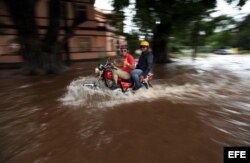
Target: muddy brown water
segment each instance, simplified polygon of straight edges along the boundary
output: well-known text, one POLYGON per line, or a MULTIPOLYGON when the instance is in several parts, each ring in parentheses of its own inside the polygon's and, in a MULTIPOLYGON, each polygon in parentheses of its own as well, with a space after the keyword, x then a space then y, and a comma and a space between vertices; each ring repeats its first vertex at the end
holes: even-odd
POLYGON ((60 76, 40 76, 30 77, 13 75, 13 70, 0 70, 0 161, 6 163, 85 163, 202 163, 223 163, 223 146, 250 146, 250 56, 212 56, 208 58, 199 58, 194 62, 188 58, 179 60, 171 64, 163 65, 154 65, 155 80, 153 82, 153 89, 139 91, 134 94, 117 94, 105 89, 91 90, 82 87, 82 83, 94 81, 93 70, 98 62, 91 62, 75 63, 71 70, 60 76))

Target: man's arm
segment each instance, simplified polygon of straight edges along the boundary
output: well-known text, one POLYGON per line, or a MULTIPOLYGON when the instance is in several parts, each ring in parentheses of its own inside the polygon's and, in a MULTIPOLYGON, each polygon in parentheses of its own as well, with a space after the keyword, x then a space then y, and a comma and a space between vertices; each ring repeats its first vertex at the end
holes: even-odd
POLYGON ((147 55, 147 67, 145 71, 143 73, 144 78, 146 78, 148 74, 152 69, 153 65, 153 54, 151 53, 147 55))

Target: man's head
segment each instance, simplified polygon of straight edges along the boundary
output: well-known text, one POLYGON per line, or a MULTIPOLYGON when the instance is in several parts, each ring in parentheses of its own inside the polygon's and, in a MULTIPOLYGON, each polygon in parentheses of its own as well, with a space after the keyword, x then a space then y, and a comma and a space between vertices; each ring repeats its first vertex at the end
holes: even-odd
POLYGON ((142 52, 148 51, 149 49, 149 42, 144 40, 145 41, 141 41, 140 44, 140 48, 142 52))
POLYGON ((122 45, 121 47, 120 45, 120 50, 123 56, 126 56, 128 53, 128 46, 126 45, 122 45))

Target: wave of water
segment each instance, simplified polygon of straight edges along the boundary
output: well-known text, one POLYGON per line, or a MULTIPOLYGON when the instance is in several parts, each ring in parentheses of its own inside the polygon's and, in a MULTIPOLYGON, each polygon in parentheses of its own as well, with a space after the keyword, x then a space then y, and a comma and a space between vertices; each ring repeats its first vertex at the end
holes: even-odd
POLYGON ((206 99, 211 98, 211 94, 214 94, 216 90, 211 88, 211 86, 203 84, 189 84, 189 83, 182 85, 170 85, 166 83, 158 81, 154 81, 153 88, 147 89, 141 89, 134 93, 130 91, 125 93, 110 90, 103 87, 99 89, 94 89, 87 87, 83 86, 84 83, 92 83, 97 82, 95 78, 91 76, 86 77, 82 77, 76 80, 72 81, 68 87, 67 86, 67 91, 64 96, 59 99, 63 105, 70 106, 80 106, 100 108, 104 109, 106 107, 111 107, 122 104, 126 103, 130 103, 144 101, 152 101, 158 99, 163 98, 172 102, 177 103, 194 103, 196 99, 200 99, 195 102, 199 102, 201 98, 206 99))

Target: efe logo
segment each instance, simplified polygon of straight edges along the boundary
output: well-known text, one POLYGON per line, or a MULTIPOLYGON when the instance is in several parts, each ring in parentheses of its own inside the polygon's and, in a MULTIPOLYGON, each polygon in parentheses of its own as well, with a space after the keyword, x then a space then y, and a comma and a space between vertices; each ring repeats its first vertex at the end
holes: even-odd
POLYGON ((250 163, 250 147, 224 147, 224 163, 250 163))
POLYGON ((246 151, 228 151, 228 158, 246 158, 246 151))

